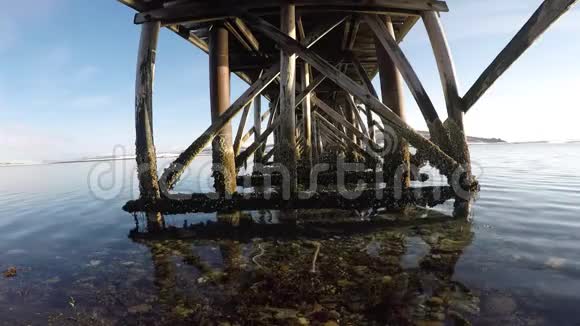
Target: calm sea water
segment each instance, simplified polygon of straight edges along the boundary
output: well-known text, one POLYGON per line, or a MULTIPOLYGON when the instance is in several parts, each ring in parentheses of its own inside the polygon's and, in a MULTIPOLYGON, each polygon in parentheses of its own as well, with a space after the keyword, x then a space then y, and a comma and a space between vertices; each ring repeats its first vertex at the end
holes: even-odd
MULTIPOLYGON (((120 210, 126 201, 137 197, 134 164, 130 161, 29 166, 0 168, 0 272, 15 268, 15 277, 0 276, 0 325, 75 325, 234 324, 389 325, 403 324, 434 325, 471 323, 485 325, 504 323, 511 325, 580 325, 580 144, 531 144, 527 145, 478 145, 472 147, 472 157, 482 186, 469 221, 448 220, 453 204, 448 202, 432 211, 418 210, 415 215, 435 221, 420 227, 383 227, 348 235, 322 229, 320 236, 277 239, 257 233, 246 238, 226 235, 219 239, 187 240, 168 237, 153 239, 129 237, 131 230, 144 231, 144 217, 131 215, 120 210)), ((208 157, 197 161, 180 191, 207 191, 210 185, 208 157)), ((308 225, 308 219, 320 220, 365 215, 360 212, 296 212, 300 225, 308 225)), ((165 217, 167 226, 178 226, 216 219, 215 213, 165 217)), ((252 219, 266 223, 288 223, 296 230, 296 225, 277 212, 247 212, 252 219)))

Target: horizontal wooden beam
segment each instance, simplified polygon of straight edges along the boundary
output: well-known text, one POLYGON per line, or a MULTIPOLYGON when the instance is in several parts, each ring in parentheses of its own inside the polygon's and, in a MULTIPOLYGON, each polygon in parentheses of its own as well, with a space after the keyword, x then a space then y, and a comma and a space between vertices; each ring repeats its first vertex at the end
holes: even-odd
POLYGON ((578 0, 545 0, 517 34, 499 54, 476 81, 463 98, 464 108, 465 113, 474 105, 497 80, 538 38, 560 17, 575 4, 578 0))
MULTIPOLYGON (((253 193, 235 193, 231 199, 210 199, 207 194, 193 194, 183 195, 184 199, 175 199, 163 198, 155 202, 144 200, 129 201, 123 206, 124 211, 133 212, 153 211, 168 214, 175 214, 240 210, 249 211, 260 209, 285 209, 330 208, 334 209, 390 208, 396 208, 405 207, 410 204, 433 207, 455 197, 455 193, 452 187, 416 187, 405 189, 388 188, 363 190, 359 192, 340 192, 334 191, 302 192, 290 199, 284 198, 283 192, 253 193)), ((411 219, 410 225, 415 225, 428 222, 436 219, 411 219)), ((294 228, 289 224, 282 224, 280 235, 287 234, 289 229, 294 228)), ((273 224, 254 224, 250 229, 255 230, 261 226, 269 226, 273 224)), ((401 223, 407 223, 408 219, 402 219, 401 223)), ((389 220, 384 223, 399 223, 389 220)), ((224 232, 216 233, 223 237, 224 232)), ((304 230, 304 225, 300 225, 300 229, 304 230)), ((345 229, 354 229, 354 226, 345 229)), ((235 229, 239 231, 239 226, 235 229)))
MULTIPOLYGON (((212 19, 222 19, 228 17, 235 16, 235 10, 241 10, 246 11, 273 8, 277 8, 288 2, 285 0, 271 0, 267 1, 261 0, 217 0, 209 2, 191 2, 164 8, 160 8, 138 13, 135 17, 134 22, 140 24, 150 21, 160 21, 164 24, 171 24, 212 19)), ((294 0, 293 3, 297 8, 304 7, 315 8, 323 10, 325 6, 330 6, 333 8, 344 6, 365 6, 372 7, 376 9, 426 11, 448 11, 448 7, 444 1, 429 0, 416 0, 412 1, 406 0, 294 0)))

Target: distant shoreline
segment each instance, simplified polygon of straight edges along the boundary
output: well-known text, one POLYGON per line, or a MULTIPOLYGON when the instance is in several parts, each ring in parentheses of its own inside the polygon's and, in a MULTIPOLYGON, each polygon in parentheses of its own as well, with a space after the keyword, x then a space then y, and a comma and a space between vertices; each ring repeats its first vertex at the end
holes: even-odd
MULTIPOLYGON (((48 161, 40 161, 36 162, 30 161, 0 162, 0 167, 18 167, 25 166, 48 165, 58 165, 67 164, 114 161, 133 160, 135 159, 135 155, 127 155, 129 156, 115 157, 110 157, 104 156, 92 157, 70 160, 48 161)), ((566 141, 562 142, 542 141, 516 142, 509 142, 496 138, 468 137, 468 145, 522 145, 545 144, 549 145, 574 144, 580 144, 580 140, 566 141)), ((160 153, 157 157, 158 159, 171 158, 179 157, 179 153, 160 153)), ((211 149, 206 149, 199 154, 202 155, 211 155, 211 149)), ((378 139, 378 141, 382 141, 382 139, 378 139)))

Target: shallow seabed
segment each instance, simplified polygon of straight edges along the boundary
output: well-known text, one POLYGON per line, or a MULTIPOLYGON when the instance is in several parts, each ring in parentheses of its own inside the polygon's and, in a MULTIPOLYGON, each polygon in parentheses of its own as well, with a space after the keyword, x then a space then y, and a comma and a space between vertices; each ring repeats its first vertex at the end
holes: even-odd
MULTIPOLYGON (((132 162, 110 162, 121 181, 95 191, 90 180, 96 168, 104 178, 107 167, 92 163, 0 168, 0 273, 15 267, 15 275, 0 275, 0 325, 273 325, 497 325, 579 325, 580 287, 580 198, 579 145, 480 145, 472 148, 482 187, 470 220, 451 219, 452 201, 434 210, 415 209, 403 214, 325 210, 284 212, 272 211, 248 212, 232 215, 202 214, 164 217, 168 231, 154 236, 146 232, 146 216, 124 214, 119 207, 135 196, 134 170, 132 162), (208 221, 223 223, 223 232, 204 234, 194 225, 208 221), (250 222, 268 226, 251 232, 250 222), (292 230, 281 237, 281 230, 292 230), (419 219, 420 224, 407 223, 419 219)), ((207 190, 198 181, 207 179, 208 171, 189 177, 180 190, 207 190)), ((203 172, 207 162, 197 162, 194 170, 203 172)))

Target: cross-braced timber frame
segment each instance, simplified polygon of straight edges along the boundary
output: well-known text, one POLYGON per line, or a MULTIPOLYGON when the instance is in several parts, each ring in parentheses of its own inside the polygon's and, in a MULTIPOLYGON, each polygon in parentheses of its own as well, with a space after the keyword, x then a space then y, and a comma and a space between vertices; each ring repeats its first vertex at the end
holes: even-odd
POLYGON ((255 206, 276 207, 280 205, 258 201, 259 191, 248 198, 236 193, 239 178, 264 185, 271 184, 272 177, 283 177, 289 196, 273 196, 287 207, 310 207, 317 202, 311 198, 324 198, 326 204, 336 202, 343 206, 349 205, 335 198, 341 192, 311 190, 306 199, 304 190, 321 176, 321 164, 332 168, 325 173, 327 179, 338 180, 336 161, 358 163, 363 169, 353 174, 366 180, 376 175, 387 188, 375 189, 375 193, 396 193, 391 189, 404 189, 407 193, 404 203, 425 201, 424 191, 414 192, 410 182, 417 179, 415 161, 420 165, 427 161, 447 177, 449 184, 444 193, 473 190, 476 182, 472 176, 469 149, 467 145, 463 120, 465 114, 544 31, 574 4, 576 0, 546 0, 465 94, 461 96, 451 53, 439 15, 450 10, 444 1, 429 0, 142 0, 118 0, 138 11, 133 21, 142 26, 137 69, 136 94, 136 151, 141 199, 126 205, 132 210, 178 207, 181 212, 185 204, 192 211, 219 209, 220 203, 230 208, 255 206), (161 27, 166 27, 208 54, 210 59, 211 125, 158 177, 153 136, 152 110, 153 82, 158 34, 161 27), (446 104, 447 119, 442 120, 406 55, 399 45, 419 20, 423 22, 436 60, 446 104), (171 191, 189 165, 211 142, 213 155, 215 188, 218 199, 204 202, 195 195, 172 202, 171 191), (406 123, 403 93, 404 83, 408 87, 428 126, 430 138, 425 138, 406 123), (230 73, 234 73, 251 86, 238 98, 229 102, 230 73), (255 169, 253 176, 237 176, 242 166, 246 166, 252 156, 255 169), (381 97, 370 81, 378 74, 381 82, 381 97), (240 123, 236 131, 232 130, 231 121, 241 111, 240 123), (269 109, 261 113, 263 98, 270 102, 269 109), (415 155, 410 155, 409 146, 416 149, 415 155), (423 194, 420 199, 410 193, 423 194))

